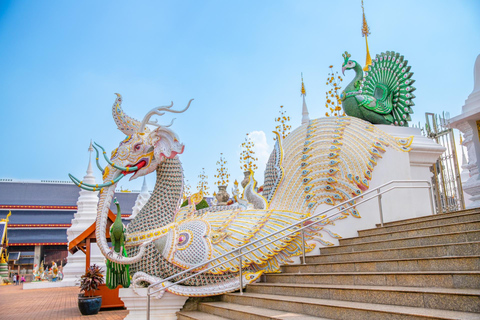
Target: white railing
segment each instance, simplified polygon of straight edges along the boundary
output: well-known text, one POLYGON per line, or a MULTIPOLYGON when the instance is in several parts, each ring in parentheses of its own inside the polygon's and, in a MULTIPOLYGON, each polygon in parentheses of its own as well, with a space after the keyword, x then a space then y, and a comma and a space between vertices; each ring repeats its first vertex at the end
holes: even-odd
POLYGON ((395 189, 411 189, 428 188, 432 216, 435 212, 432 195, 432 187, 430 182, 426 180, 393 180, 378 187, 370 190, 358 196, 354 197, 321 212, 308 217, 291 225, 279 230, 272 234, 244 245, 220 256, 212 259, 157 282, 149 285, 147 289, 147 320, 150 320, 150 309, 151 295, 183 282, 238 258, 239 260, 239 270, 240 294, 243 294, 242 263, 243 256, 288 236, 294 233, 302 232, 302 263, 305 264, 305 240, 304 229, 338 215, 356 206, 377 197, 378 201, 380 220, 381 226, 384 226, 384 221, 382 205, 382 195, 395 189), (215 261, 229 255, 234 255, 233 257, 173 283, 166 285, 164 283, 215 261), (247 250, 247 247, 264 240, 289 229, 292 229, 292 231, 280 237, 242 253, 242 249, 247 250), (314 222, 310 220, 323 215, 328 212, 343 207, 345 207, 336 212, 314 222), (405 185, 394 185, 383 191, 381 189, 393 184, 407 184, 405 185), (152 291, 152 288, 162 284, 162 288, 152 291), (351 205, 350 203, 361 198, 365 198, 351 205), (374 194, 369 197, 365 199, 366 195, 374 194), (309 221, 308 226, 303 223, 309 221), (413 184, 426 184, 424 185, 411 185, 413 184))

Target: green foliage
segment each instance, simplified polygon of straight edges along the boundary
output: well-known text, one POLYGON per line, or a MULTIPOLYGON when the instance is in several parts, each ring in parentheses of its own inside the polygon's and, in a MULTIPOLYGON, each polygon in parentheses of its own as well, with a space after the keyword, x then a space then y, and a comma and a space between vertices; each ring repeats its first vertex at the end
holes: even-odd
POLYGON ((98 290, 100 285, 104 283, 104 278, 102 274, 103 269, 95 264, 89 268, 85 274, 81 276, 80 285, 80 291, 86 293, 84 294, 89 294, 90 298, 94 294, 95 290, 98 290))
POLYGON ((209 206, 206 200, 204 199, 202 199, 202 201, 196 205, 196 210, 198 210, 209 207, 209 206))
MULTIPOLYGON (((209 207, 209 206, 206 200, 203 198, 201 202, 196 205, 196 210, 198 210, 209 207)), ((181 207, 186 207, 184 206, 188 205, 188 200, 186 200, 182 203, 181 207)))

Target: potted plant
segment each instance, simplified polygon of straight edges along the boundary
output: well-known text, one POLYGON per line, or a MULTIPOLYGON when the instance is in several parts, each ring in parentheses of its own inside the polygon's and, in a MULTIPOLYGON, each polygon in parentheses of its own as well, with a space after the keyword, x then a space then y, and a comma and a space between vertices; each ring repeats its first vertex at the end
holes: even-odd
POLYGON ((102 274, 103 270, 95 264, 90 266, 84 275, 82 275, 80 282, 80 290, 84 294, 79 294, 78 301, 78 306, 80 311, 82 315, 90 315, 97 314, 100 309, 102 301, 102 296, 94 296, 95 291, 98 290, 100 285, 104 283, 104 278, 102 274))

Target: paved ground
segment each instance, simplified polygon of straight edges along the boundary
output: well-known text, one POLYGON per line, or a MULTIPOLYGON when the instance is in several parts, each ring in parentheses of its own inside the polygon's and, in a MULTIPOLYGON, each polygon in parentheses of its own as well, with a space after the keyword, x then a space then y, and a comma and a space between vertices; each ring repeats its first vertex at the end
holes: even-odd
POLYGON ((93 320, 98 319, 119 320, 124 318, 129 312, 122 309, 117 309, 101 311, 97 315, 87 316, 82 316, 77 305, 77 299, 79 291, 77 287, 43 289, 23 290, 21 286, 8 285, 0 287, 0 319, 5 320, 37 320, 46 319, 50 320, 63 319, 93 320))

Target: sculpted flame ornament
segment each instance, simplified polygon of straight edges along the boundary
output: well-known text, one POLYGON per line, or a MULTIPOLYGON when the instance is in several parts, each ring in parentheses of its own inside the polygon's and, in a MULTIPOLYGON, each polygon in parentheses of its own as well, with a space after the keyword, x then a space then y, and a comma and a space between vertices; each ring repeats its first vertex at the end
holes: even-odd
MULTIPOLYGON (((284 141, 278 132, 276 144, 267 164, 263 194, 255 192, 256 183, 251 172, 241 200, 238 189, 234 191, 236 202, 229 206, 217 206, 196 210, 197 195, 191 196, 186 207, 180 207, 183 195, 183 170, 177 155, 183 152, 184 146, 173 131, 149 119, 154 115, 161 115, 167 112, 184 112, 189 106, 180 111, 171 110, 172 105, 156 108, 149 112, 141 122, 125 115, 121 107, 121 97, 118 93, 113 108, 113 115, 118 128, 127 136, 113 152, 110 159, 99 145, 108 164, 103 170, 103 183, 98 185, 88 185, 70 175, 71 179, 80 187, 89 190, 101 190, 97 213, 97 242, 103 254, 112 263, 129 266, 134 289, 146 282, 151 284, 193 267, 198 271, 215 266, 210 264, 197 266, 239 247, 268 236, 285 227, 307 218, 324 205, 333 205, 352 198, 367 190, 374 167, 388 147, 401 151, 408 151, 412 140, 394 138, 361 119, 349 117, 316 119, 296 129, 284 141), (114 193, 116 183, 124 176, 133 173, 131 179, 156 171, 157 175, 156 185, 150 199, 124 230, 120 220, 111 232, 115 238, 113 250, 109 248, 105 236, 108 212, 114 193), (148 125, 157 126, 154 130, 149 130, 148 125)), ((300 231, 281 239, 287 232, 281 232, 278 240, 245 255, 242 260, 243 285, 256 281, 263 272, 279 272, 280 265, 291 261, 291 257, 300 255, 303 242, 300 231)), ((239 258, 226 262, 232 255, 218 259, 226 263, 215 267, 209 271, 187 280, 181 285, 170 286, 167 290, 178 295, 195 296, 215 295, 236 290, 240 287, 239 270, 239 258)), ((315 242, 327 245, 332 245, 321 234, 337 238, 341 237, 327 229, 329 225, 350 215, 359 217, 359 213, 352 208, 346 214, 309 226, 305 231, 306 248, 308 252, 315 248, 315 242)), ((175 280, 185 279, 194 273, 186 273, 175 280)), ((254 249, 267 241, 263 240, 250 248, 254 249)), ((98 162, 99 153, 97 148, 97 165, 102 168, 98 162)), ((122 267, 115 270, 121 273, 122 267)))

